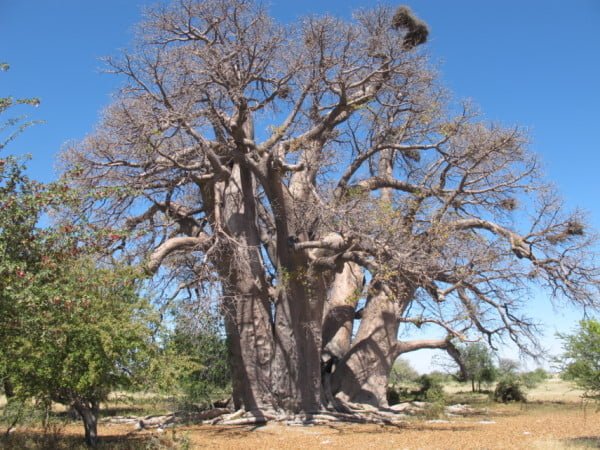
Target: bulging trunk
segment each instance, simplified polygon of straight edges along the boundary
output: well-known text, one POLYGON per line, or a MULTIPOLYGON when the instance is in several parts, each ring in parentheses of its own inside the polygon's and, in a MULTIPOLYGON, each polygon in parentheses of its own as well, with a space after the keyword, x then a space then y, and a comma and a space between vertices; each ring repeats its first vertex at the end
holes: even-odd
MULTIPOLYGON (((333 374, 331 384, 333 392, 342 400, 360 403, 365 403, 378 407, 388 407, 386 395, 389 375, 393 364, 399 353, 397 337, 399 323, 398 319, 406 306, 406 302, 389 298, 384 291, 375 287, 369 296, 361 319, 361 323, 352 347, 337 366, 333 374)), ((402 299, 406 298, 403 294, 402 299)))
POLYGON ((255 189, 252 175, 237 164, 232 169, 231 178, 218 196, 222 198, 223 207, 220 225, 227 234, 233 238, 231 243, 225 245, 223 250, 219 256, 218 267, 223 282, 223 308, 226 330, 229 342, 234 404, 237 409, 255 410, 274 406, 271 391, 271 364, 273 356, 273 346, 271 306, 260 248, 260 242, 256 219, 255 189))
POLYGON ((273 349, 270 318, 269 301, 259 295, 242 295, 238 292, 225 297, 223 302, 226 332, 228 336, 234 405, 236 409, 257 410, 272 407, 273 401, 271 390, 271 365, 273 349))
POLYGON ((299 266, 298 270, 287 273, 280 287, 276 308, 275 325, 275 342, 276 348, 272 374, 274 395, 279 408, 293 412, 315 412, 321 409, 321 365, 320 358, 322 343, 322 317, 325 298, 325 276, 311 272, 310 268, 307 273, 303 273, 306 266, 299 266))

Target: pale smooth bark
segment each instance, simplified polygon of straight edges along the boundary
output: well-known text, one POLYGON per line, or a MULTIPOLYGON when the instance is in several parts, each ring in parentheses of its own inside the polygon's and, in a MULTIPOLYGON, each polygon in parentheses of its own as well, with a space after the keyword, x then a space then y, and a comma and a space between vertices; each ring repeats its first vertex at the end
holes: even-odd
POLYGON ((323 328, 323 350, 322 359, 324 364, 332 363, 342 358, 350 349, 352 336, 353 322, 355 318, 355 308, 360 297, 364 279, 362 269, 355 263, 349 262, 344 264, 342 271, 335 274, 330 287, 324 313, 323 328))
POLYGON ((412 296, 410 292, 405 293, 401 299, 392 299, 381 289, 373 288, 373 292, 369 296, 363 312, 361 322, 352 347, 340 362, 332 377, 332 390, 341 400, 359 403, 366 403, 378 407, 387 407, 386 391, 391 368, 397 356, 397 337, 399 326, 399 319, 412 296))
POLYGON ((264 278, 263 264, 256 220, 255 188, 251 174, 238 165, 234 165, 227 186, 216 185, 215 190, 222 190, 217 197, 223 198, 221 223, 215 223, 229 234, 234 242, 230 245, 225 244, 218 257, 218 265, 221 277, 226 280, 223 286, 223 308, 226 331, 229 339, 234 403, 237 409, 254 410, 273 406, 273 399, 271 395, 271 364, 273 356, 273 347, 271 307, 266 280, 264 278))

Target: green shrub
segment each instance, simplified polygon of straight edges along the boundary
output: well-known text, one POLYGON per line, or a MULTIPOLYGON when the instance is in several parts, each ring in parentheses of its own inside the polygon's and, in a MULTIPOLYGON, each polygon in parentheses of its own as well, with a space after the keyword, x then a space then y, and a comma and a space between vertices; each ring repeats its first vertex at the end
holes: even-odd
POLYGON ((418 393, 418 398, 421 400, 431 402, 443 402, 445 398, 442 384, 437 378, 429 375, 421 375, 417 380, 417 382, 420 386, 418 393))
POLYGON ((386 394, 388 405, 394 405, 400 403, 400 395, 398 391, 399 390, 394 387, 388 387, 386 393, 386 394))
POLYGON ((526 402, 526 396, 522 386, 522 382, 516 377, 508 377, 499 381, 494 392, 494 401, 505 403, 512 402, 526 402))
POLYGON ((393 385, 400 384, 398 383, 414 382, 419 376, 418 372, 413 368, 407 360, 400 358, 398 358, 395 362, 392 368, 389 379, 389 383, 393 385))
POLYGON ((531 389, 535 387, 548 379, 548 374, 543 368, 539 368, 533 371, 524 373, 520 376, 523 383, 526 388, 531 389))
POLYGON ((598 363, 600 360, 600 321, 591 319, 579 322, 579 327, 573 335, 558 335, 564 342, 564 353, 559 359, 562 369, 562 378, 568 380, 574 381, 576 385, 585 391, 584 396, 589 399, 595 399, 600 401, 600 367, 598 363))

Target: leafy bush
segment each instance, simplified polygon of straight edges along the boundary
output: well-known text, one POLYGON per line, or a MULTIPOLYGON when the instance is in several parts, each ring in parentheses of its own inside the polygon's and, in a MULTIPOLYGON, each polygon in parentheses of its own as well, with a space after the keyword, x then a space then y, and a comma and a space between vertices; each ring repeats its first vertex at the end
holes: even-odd
POLYGON ((386 395, 387 395, 388 404, 392 405, 404 402, 411 401, 420 400, 421 398, 419 389, 413 389, 412 387, 402 386, 388 386, 386 395))
POLYGON ((429 375, 422 375, 416 380, 420 386, 418 393, 419 399, 430 402, 443 402, 445 398, 443 387, 440 381, 436 378, 429 375))
POLYGON ((521 380, 516 377, 507 377, 499 381, 494 392, 494 401, 505 403, 512 402, 526 402, 526 396, 523 389, 521 380))
POLYGON ((387 389, 386 393, 387 401, 390 406, 393 405, 400 403, 401 399, 399 390, 397 388, 389 386, 387 389))
POLYGON ((394 364, 391 371, 389 379, 389 383, 393 385, 409 382, 414 382, 419 376, 418 372, 413 368, 407 360, 400 358, 398 358, 394 364))
POLYGON ((521 374, 521 380, 523 384, 526 388, 531 389, 535 387, 548 379, 548 374, 543 368, 539 368, 535 370, 521 374))
POLYGON ((446 373, 441 371, 436 370, 429 373, 428 376, 434 379, 441 384, 447 383, 451 382, 456 381, 456 376, 450 373, 446 373))
POLYGON ((600 361, 600 322, 596 320, 586 320, 580 322, 578 331, 573 335, 558 335, 565 341, 564 348, 565 351, 560 361, 563 369, 562 375, 563 379, 571 380, 584 390, 587 398, 600 399, 600 367, 598 362, 600 361))
POLYGON ((216 330, 212 330, 199 333, 188 333, 178 330, 174 336, 173 343, 178 354, 187 355, 194 359, 197 364, 196 369, 184 374, 179 381, 186 401, 193 403, 211 403, 215 396, 221 395, 229 387, 230 379, 227 344, 224 338, 219 335, 216 330))

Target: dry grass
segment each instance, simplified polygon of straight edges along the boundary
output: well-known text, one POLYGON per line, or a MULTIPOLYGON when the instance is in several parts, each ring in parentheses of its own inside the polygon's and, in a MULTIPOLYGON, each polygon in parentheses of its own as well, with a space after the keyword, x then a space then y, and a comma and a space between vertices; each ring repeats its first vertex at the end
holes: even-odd
MULTIPOLYGON (((454 417, 441 421, 430 421, 410 417, 400 426, 393 426, 337 424, 329 426, 292 427, 279 424, 269 424, 263 427, 238 427, 201 425, 181 427, 161 433, 154 431, 135 432, 130 425, 101 425, 99 430, 104 442, 102 448, 119 449, 159 449, 180 448, 225 449, 310 449, 314 448, 375 449, 583 449, 600 448, 600 413, 593 408, 583 408, 577 393, 568 383, 557 380, 550 380, 528 394, 533 403, 523 405, 506 405, 490 403, 485 396, 470 398, 488 409, 486 414, 469 417, 454 417)), ((9 441, 0 441, 0 447, 13 448, 81 449, 82 428, 78 423, 69 423, 53 434, 31 426, 16 430, 9 441)), ((447 388, 459 397, 465 385, 447 388)), ((116 408, 120 403, 111 402, 116 408)), ((136 402, 143 398, 138 396, 136 402)))
MULTIPOLYGON (((526 389, 527 401, 532 402, 569 403, 581 403, 583 391, 576 388, 571 382, 565 381, 556 376, 549 379, 532 389, 526 389)), ((462 400, 466 402, 484 403, 489 400, 489 396, 484 393, 472 393, 469 384, 463 384, 455 382, 451 382, 444 385, 444 390, 450 397, 453 402, 458 403, 462 400)))
POLYGON ((528 401, 533 402, 546 402, 569 403, 580 403, 582 398, 583 392, 575 387, 571 382, 564 381, 557 377, 554 377, 541 384, 537 387, 527 392, 528 401))

